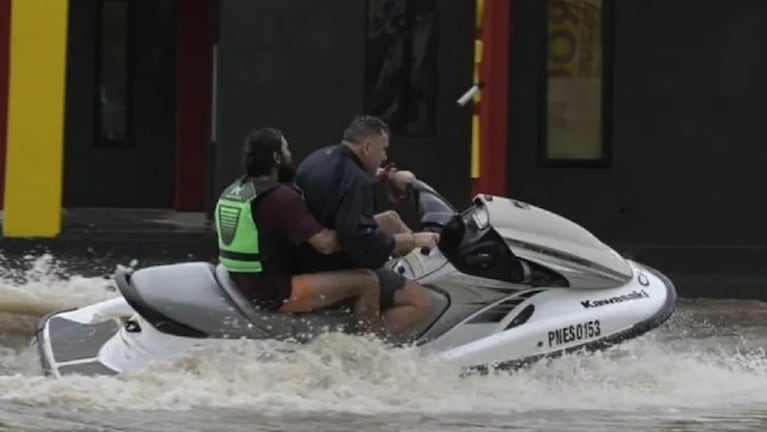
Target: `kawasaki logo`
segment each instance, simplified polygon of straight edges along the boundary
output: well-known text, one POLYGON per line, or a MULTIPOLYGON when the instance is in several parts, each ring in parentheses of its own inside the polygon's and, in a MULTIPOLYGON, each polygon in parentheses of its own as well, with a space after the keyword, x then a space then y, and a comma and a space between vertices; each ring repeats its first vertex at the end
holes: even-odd
POLYGON ((589 300, 581 301, 582 306, 587 309, 611 304, 620 303, 628 301, 637 300, 650 297, 648 293, 644 289, 639 291, 633 291, 632 293, 594 301, 589 300))

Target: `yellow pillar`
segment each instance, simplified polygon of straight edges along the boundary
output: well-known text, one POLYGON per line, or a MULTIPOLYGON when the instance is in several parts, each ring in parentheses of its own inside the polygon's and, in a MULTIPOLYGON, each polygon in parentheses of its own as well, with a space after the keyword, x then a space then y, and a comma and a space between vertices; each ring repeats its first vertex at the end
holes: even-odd
MULTIPOLYGON (((475 180, 480 177, 480 116, 478 112, 478 107, 481 100, 481 90, 475 93, 473 101, 474 105, 474 113, 472 117, 471 165, 470 172, 470 177, 475 180)), ((481 39, 475 39, 474 50, 473 85, 479 85, 481 81, 480 76, 480 69, 483 57, 483 43, 481 39)), ((475 27, 477 33, 481 32, 484 18, 485 0, 475 0, 476 11, 475 16, 475 27)))
POLYGON ((68 10, 68 0, 13 0, 11 7, 8 120, 3 236, 8 237, 56 237, 61 230, 65 86, 68 10))

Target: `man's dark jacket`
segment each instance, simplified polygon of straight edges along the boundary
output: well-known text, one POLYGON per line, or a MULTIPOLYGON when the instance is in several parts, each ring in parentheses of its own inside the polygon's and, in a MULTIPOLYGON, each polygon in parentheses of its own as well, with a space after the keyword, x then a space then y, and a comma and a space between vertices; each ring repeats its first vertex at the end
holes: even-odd
POLYGON ((316 271, 355 267, 374 269, 379 268, 387 261, 394 251, 395 243, 394 238, 380 230, 374 218, 374 205, 375 181, 364 169, 362 162, 347 145, 341 144, 322 148, 311 153, 298 167, 295 179, 296 186, 302 191, 309 210, 323 227, 336 230, 344 251, 329 257, 320 255, 312 248, 304 248, 304 259, 302 265, 304 271, 316 271))

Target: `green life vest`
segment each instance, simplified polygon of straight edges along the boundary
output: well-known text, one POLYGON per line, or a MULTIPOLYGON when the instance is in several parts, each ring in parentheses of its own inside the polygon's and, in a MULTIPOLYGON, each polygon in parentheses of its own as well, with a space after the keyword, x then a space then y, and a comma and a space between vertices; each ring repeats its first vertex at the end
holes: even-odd
POLYGON ((243 177, 228 186, 221 195, 216 205, 214 217, 218 240, 219 260, 226 269, 233 272, 256 273, 263 271, 263 264, 261 254, 261 245, 259 237, 259 232, 254 220, 252 210, 252 202, 279 184, 269 180, 254 179, 243 177))

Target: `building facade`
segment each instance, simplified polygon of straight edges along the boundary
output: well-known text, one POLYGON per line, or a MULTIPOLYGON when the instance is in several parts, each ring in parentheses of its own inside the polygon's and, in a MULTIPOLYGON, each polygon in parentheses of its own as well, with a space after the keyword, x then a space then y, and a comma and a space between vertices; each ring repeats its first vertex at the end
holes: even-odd
POLYGON ((55 235, 60 231, 60 208, 89 207, 163 208, 199 212, 208 212, 218 191, 238 173, 242 138, 252 128, 271 125, 285 130, 298 160, 315 148, 337 142, 344 125, 358 112, 382 115, 394 129, 391 157, 400 167, 412 169, 461 206, 479 191, 516 197, 566 215, 637 258, 678 257, 678 264, 753 269, 767 250, 758 173, 767 160, 765 123, 760 119, 767 64, 767 31, 757 24, 767 15, 767 2, 738 0, 734 8, 703 1, 527 0, 67 0, 0 0, 0 82, 0 142, 6 236, 55 235), (455 101, 475 83, 482 90, 464 107, 455 101))
POLYGON ((767 225, 763 224, 762 184, 758 174, 767 162, 767 130, 760 119, 767 82, 767 30, 757 24, 767 16, 767 3, 751 0, 739 0, 724 8, 713 2, 687 0, 671 2, 656 0, 628 1, 605 0, 513 0, 511 23, 508 164, 508 194, 552 210, 577 221, 631 257, 663 266, 664 271, 696 273, 696 284, 710 284, 712 290, 726 291, 737 284, 760 288, 767 275, 762 269, 767 255, 767 225))
MULTIPOLYGON (((489 0, 371 0, 285 1, 187 0, 55 0, 57 9, 49 8, 49 2, 0 0, 8 22, 0 54, 14 71, 6 87, 21 100, 36 100, 35 106, 10 112, 11 123, 0 148, 8 160, 4 179, 5 236, 56 236, 61 226, 60 208, 160 208, 199 212, 209 210, 217 192, 238 173, 242 139, 253 128, 272 125, 285 131, 299 160, 314 148, 338 142, 344 126, 358 113, 372 113, 382 116, 393 127, 392 159, 402 168, 412 169, 460 205, 469 202, 473 184, 487 180, 481 174, 480 161, 491 147, 481 148, 480 141, 492 142, 488 130, 504 131, 506 95, 476 97, 474 105, 459 106, 455 100, 471 86, 493 72, 492 62, 482 62, 482 43, 498 54, 484 58, 507 58, 507 35, 499 39, 492 32, 508 30, 508 3, 489 0), (27 176, 43 156, 52 167, 37 180, 27 176), (13 133, 34 121, 39 135, 33 139, 13 133), (55 87, 45 98, 32 82, 40 79, 55 87), (62 55, 44 59, 30 53, 53 47, 62 55), (486 114, 493 103, 501 107, 494 120, 477 121, 486 114), (40 184, 45 184, 37 200, 28 200, 28 193, 40 184), (28 220, 31 212, 41 216, 39 221, 28 220), (44 107, 51 107, 45 118, 39 116, 44 107)), ((495 183, 505 190, 505 179, 496 175, 495 183)), ((505 138, 497 144, 505 150, 505 138)))
POLYGON ((61 208, 164 208, 182 211, 202 211, 205 206, 206 188, 209 181, 212 47, 214 22, 212 4, 207 0, 31 0, 0 0, 0 77, 9 96, 0 99, 1 119, 8 120, 0 135, 0 155, 6 158, 0 176, 4 213, 3 234, 7 237, 54 237, 61 231, 61 208))

